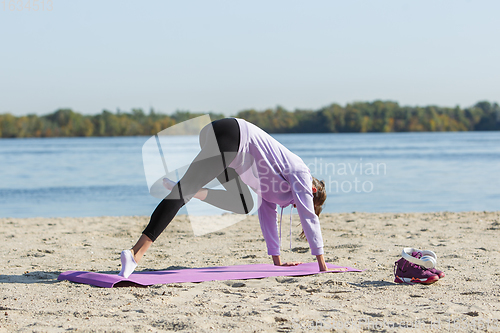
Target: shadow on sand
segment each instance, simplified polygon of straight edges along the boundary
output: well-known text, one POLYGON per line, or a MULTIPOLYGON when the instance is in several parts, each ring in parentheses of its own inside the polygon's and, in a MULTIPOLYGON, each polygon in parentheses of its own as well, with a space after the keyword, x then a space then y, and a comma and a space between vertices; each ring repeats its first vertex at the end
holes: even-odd
POLYGON ((363 281, 359 283, 350 283, 350 284, 355 286, 364 288, 371 287, 380 287, 395 286, 400 285, 402 284, 392 282, 384 281, 376 280, 378 281, 363 281))
MULTIPOLYGON (((9 283, 32 284, 52 284, 61 282, 63 281, 57 280, 58 277, 61 272, 57 271, 30 271, 20 275, 8 275, 0 274, 0 283, 9 283)), ((187 269, 192 267, 180 266, 168 266, 170 267, 156 270, 150 269, 136 270, 137 273, 145 272, 149 272, 170 270, 187 269)), ((122 281, 114 285, 114 287, 127 287, 131 286, 136 287, 142 287, 146 288, 148 286, 145 286, 126 281, 122 281)), ((95 273, 118 275, 119 271, 114 270, 112 271, 99 271, 95 273)))

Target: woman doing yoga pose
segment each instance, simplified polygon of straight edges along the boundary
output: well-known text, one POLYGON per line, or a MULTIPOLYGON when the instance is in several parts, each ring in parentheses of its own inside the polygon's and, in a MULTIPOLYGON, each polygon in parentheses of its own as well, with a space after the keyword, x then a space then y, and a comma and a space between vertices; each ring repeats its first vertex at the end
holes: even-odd
POLYGON ((284 207, 293 204, 297 209, 301 221, 303 232, 310 246, 311 254, 316 256, 320 271, 328 270, 323 257, 323 243, 318 216, 326 199, 325 184, 311 176, 310 171, 300 157, 291 152, 271 136, 256 126, 242 119, 227 118, 215 121, 204 127, 200 133, 200 142, 201 150, 177 184, 164 178, 164 185, 172 191, 161 201, 152 214, 150 221, 143 233, 132 249, 123 251, 121 255, 122 268, 119 275, 127 277, 132 273, 144 254, 175 216, 181 207, 193 197, 223 209, 242 214, 250 212, 254 204, 250 194, 249 187, 258 195, 258 216, 268 252, 272 257, 275 265, 291 266, 301 264, 297 262, 281 263, 277 217, 277 205, 284 207), (215 178, 224 186, 225 190, 202 188, 215 178))

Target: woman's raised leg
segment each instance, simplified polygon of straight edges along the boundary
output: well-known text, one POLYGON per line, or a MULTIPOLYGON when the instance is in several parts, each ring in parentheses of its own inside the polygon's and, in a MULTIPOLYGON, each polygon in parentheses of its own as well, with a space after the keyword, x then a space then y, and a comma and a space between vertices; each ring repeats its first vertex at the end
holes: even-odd
POLYGON ((159 203, 152 215, 149 223, 138 241, 131 250, 126 250, 122 252, 122 270, 119 274, 128 277, 147 250, 168 225, 183 205, 187 202, 204 186, 223 172, 236 156, 239 146, 240 135, 239 132, 239 127, 235 119, 223 119, 212 123, 213 131, 209 130, 204 130, 201 134, 205 135, 203 148, 191 164, 183 177, 174 187, 168 196, 159 203), (127 269, 127 264, 131 269, 127 269))

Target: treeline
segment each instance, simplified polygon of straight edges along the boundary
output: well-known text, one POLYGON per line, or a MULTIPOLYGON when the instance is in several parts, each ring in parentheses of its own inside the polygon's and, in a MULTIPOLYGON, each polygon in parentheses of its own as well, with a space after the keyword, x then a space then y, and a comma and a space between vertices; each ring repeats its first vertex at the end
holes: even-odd
MULTIPOLYGON (((16 117, 10 114, 0 115, 0 137, 5 138, 50 137, 79 137, 102 136, 128 136, 153 135, 166 128, 191 118, 203 115, 203 113, 194 113, 183 111, 178 111, 171 115, 165 115, 160 113, 156 113, 152 108, 148 115, 141 109, 133 109, 130 113, 124 112, 113 113, 104 109, 101 114, 93 115, 84 115, 77 113, 70 109, 60 109, 51 114, 43 116, 31 115, 16 117)), ((222 114, 218 114, 210 113, 211 119, 219 119, 225 116, 222 114)))
MULTIPOLYGON (((397 102, 384 101, 349 103, 345 107, 335 104, 316 110, 301 110, 289 111, 280 107, 263 111, 245 110, 237 113, 236 117, 246 119, 270 133, 319 133, 378 132, 446 131, 485 131, 500 130, 500 105, 484 101, 466 109, 431 106, 419 107, 399 106, 397 102)), ((147 115, 142 109, 134 109, 130 112, 119 112, 113 113, 105 110, 99 115, 83 115, 68 109, 61 109, 44 116, 31 115, 16 117, 10 114, 0 115, 0 137, 5 138, 40 137, 105 136, 124 136, 153 135, 166 128, 188 119, 202 115, 202 113, 193 113, 185 111, 178 111, 171 115, 157 113, 152 108, 147 115)), ((223 114, 209 113, 212 120, 223 118, 223 114)))
POLYGON ((247 110, 239 112, 237 116, 245 119, 271 133, 324 133, 375 132, 405 132, 428 131, 487 131, 500 130, 500 106, 496 103, 492 104, 486 101, 480 102, 472 107, 463 109, 458 107, 452 108, 432 106, 420 107, 399 106, 397 102, 385 101, 376 101, 374 102, 361 102, 348 104, 344 107, 337 104, 333 104, 315 111, 299 110, 291 112, 279 107, 261 112, 254 110, 247 110))

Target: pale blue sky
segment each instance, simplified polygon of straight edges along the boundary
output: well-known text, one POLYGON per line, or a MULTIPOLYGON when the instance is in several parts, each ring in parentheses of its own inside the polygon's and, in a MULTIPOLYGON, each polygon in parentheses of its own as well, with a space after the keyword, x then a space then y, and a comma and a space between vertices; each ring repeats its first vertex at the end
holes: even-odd
POLYGON ((167 114, 179 109, 199 112, 212 111, 229 115, 246 108, 262 109, 281 105, 288 109, 303 108, 315 109, 334 102, 343 104, 354 101, 393 100, 405 105, 469 106, 480 100, 500 101, 499 79, 500 75, 500 1, 293 1, 289 0, 245 1, 140 1, 52 0, 52 11, 10 11, 6 0, 6 8, 0 2, 0 113, 10 112, 16 115, 32 113, 46 114, 64 106, 86 114, 96 114, 105 108, 110 110, 153 107, 167 114))

